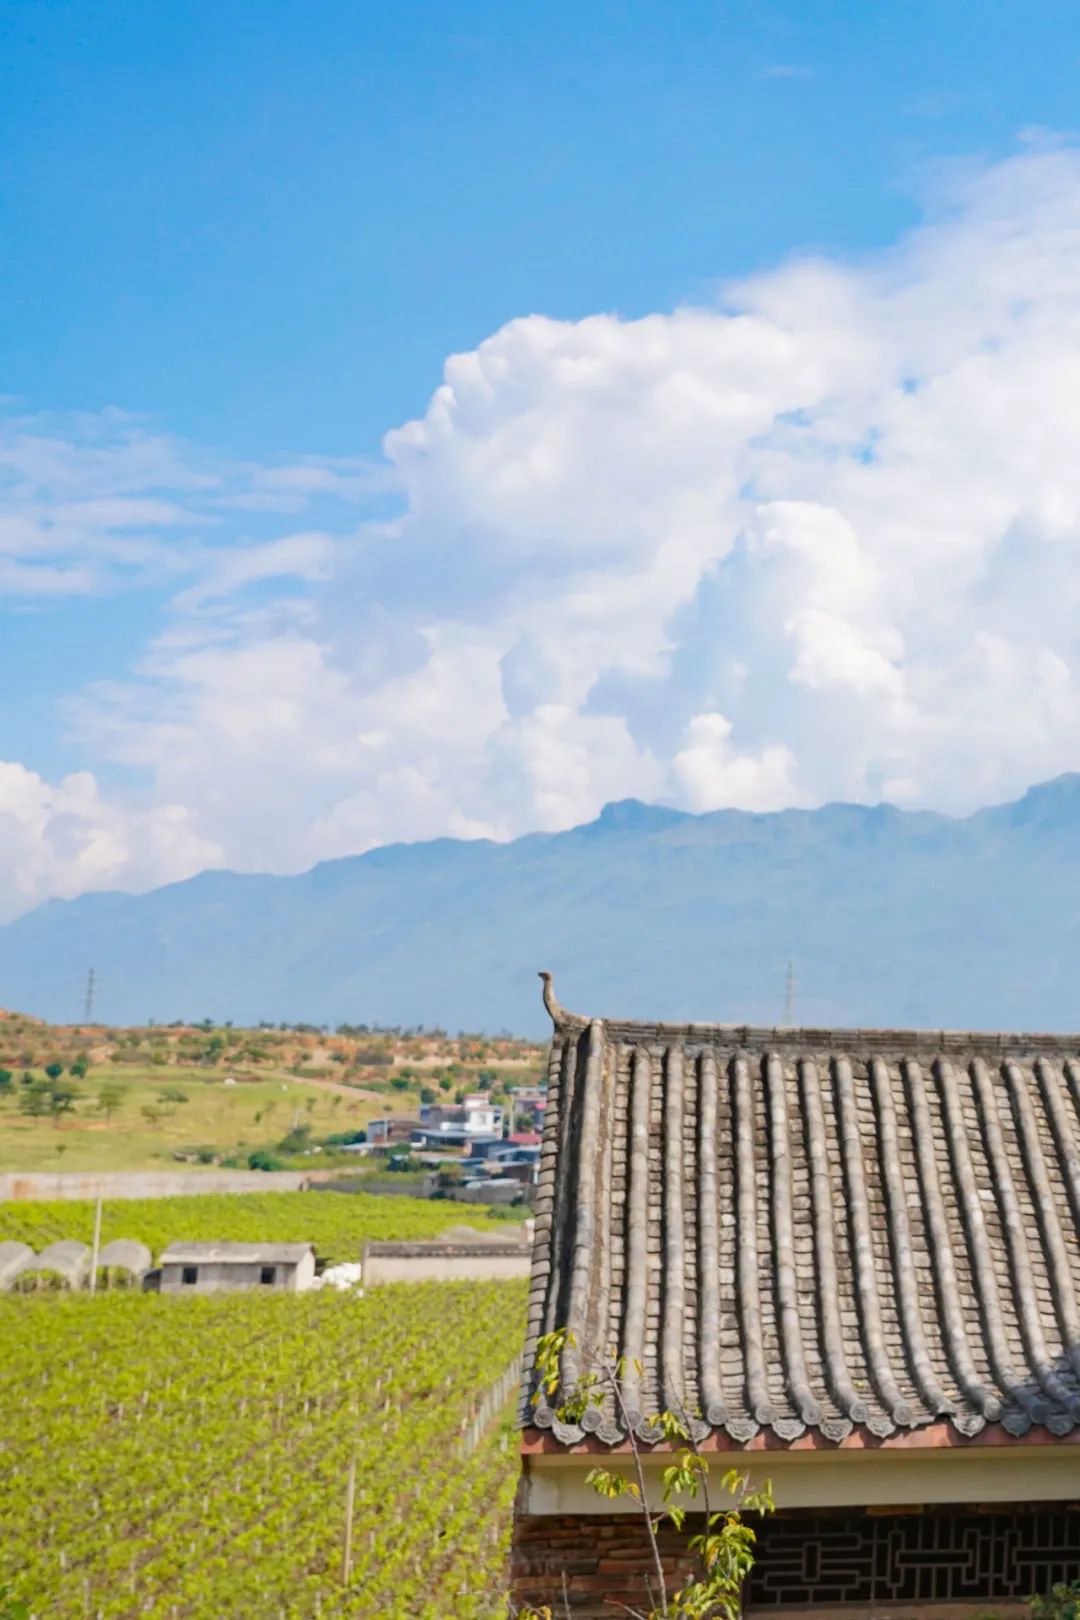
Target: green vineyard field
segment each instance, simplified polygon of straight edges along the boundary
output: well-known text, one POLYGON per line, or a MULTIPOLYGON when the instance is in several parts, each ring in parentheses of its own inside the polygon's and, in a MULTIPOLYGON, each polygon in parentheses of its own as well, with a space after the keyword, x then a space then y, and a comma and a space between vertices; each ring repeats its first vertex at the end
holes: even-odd
MULTIPOLYGON (((171 1241, 311 1241, 321 1259, 331 1261, 358 1260, 364 1239, 426 1240, 463 1221, 483 1227, 492 1223, 488 1215, 460 1205, 401 1197, 380 1197, 361 1193, 271 1192, 114 1201, 103 1206, 102 1243, 115 1238, 132 1238, 147 1244, 156 1258, 171 1241)), ((0 1241, 20 1240, 39 1250, 59 1238, 75 1238, 90 1244, 93 1236, 94 1203, 70 1201, 0 1203, 0 1241)))
POLYGON ((493 1620, 500 1612, 500 1587, 517 1468, 509 1412, 491 1422, 470 1451, 465 1433, 474 1410, 521 1348, 525 1284, 464 1282, 387 1285, 358 1298, 327 1291, 296 1295, 32 1297, 0 1299, 0 1583, 28 1604, 35 1620, 219 1620, 311 1620, 315 1616, 397 1620, 493 1620), (357 1458, 352 1577, 344 1586, 342 1561, 348 1471, 357 1458))

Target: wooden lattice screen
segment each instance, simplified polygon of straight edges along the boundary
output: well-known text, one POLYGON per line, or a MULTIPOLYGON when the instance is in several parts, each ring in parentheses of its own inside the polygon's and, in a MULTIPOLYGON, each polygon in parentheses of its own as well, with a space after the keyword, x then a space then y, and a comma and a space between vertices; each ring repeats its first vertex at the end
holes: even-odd
POLYGON ((753 1579, 750 1607, 899 1603, 1021 1601, 1057 1582, 1080 1577, 1080 1503, 985 1509, 947 1508, 886 1514, 793 1512, 776 1516, 758 1526, 757 1564, 753 1579))

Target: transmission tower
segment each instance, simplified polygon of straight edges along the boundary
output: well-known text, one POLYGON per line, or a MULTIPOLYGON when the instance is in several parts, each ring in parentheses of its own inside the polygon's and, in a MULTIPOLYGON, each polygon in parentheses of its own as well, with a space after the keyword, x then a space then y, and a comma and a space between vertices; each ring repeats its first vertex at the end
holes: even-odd
POLYGON ((795 997, 796 982, 793 962, 788 961, 785 990, 783 1027, 794 1027, 795 997))
POLYGON ((91 1024, 93 1017, 95 986, 95 970, 92 966, 89 970, 84 1005, 83 1020, 84 1024, 91 1024))

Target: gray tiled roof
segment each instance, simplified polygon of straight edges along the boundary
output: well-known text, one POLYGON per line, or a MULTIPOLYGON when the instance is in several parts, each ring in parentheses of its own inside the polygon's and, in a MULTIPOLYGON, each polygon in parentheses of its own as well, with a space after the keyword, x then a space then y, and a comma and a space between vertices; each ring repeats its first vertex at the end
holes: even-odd
MULTIPOLYGON (((813 1429, 838 1442, 860 1425, 877 1437, 946 1420, 963 1437, 996 1423, 1016 1437, 1038 1426, 1063 1436, 1080 1421, 1080 1036, 770 1029, 591 1021, 565 1013, 548 993, 556 1023, 539 1187, 522 1417, 573 1445, 583 1430, 556 1418, 559 1397, 529 1405, 535 1337, 558 1326, 571 1327, 578 1345, 563 1357, 563 1390, 600 1354, 614 1349, 642 1364, 625 1391, 629 1418, 642 1438, 655 1438, 647 1417, 662 1407, 686 1410, 699 1434, 715 1428, 742 1443, 763 1429, 788 1442, 813 1429)), ((613 1442, 624 1430, 610 1406, 583 1421, 613 1442)))
POLYGON ((161 1257, 162 1265, 182 1263, 241 1263, 250 1264, 265 1263, 298 1264, 310 1253, 312 1246, 307 1243, 261 1242, 255 1243, 220 1241, 180 1241, 170 1244, 161 1257))

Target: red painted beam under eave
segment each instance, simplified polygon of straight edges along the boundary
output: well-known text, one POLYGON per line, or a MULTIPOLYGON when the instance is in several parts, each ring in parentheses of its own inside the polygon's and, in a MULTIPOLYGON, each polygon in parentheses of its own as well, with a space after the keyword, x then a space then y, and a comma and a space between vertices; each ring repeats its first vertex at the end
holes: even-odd
MULTIPOLYGON (((1061 1438, 1040 1427, 1019 1438, 1011 1435, 998 1425, 989 1425, 976 1436, 963 1437, 948 1423, 938 1423, 917 1429, 906 1430, 884 1439, 875 1436, 864 1428, 856 1428, 843 1442, 830 1441, 814 1430, 791 1442, 783 1441, 770 1431, 760 1432, 747 1443, 737 1443, 721 1432, 713 1431, 698 1446, 699 1452, 735 1453, 835 1451, 888 1451, 1080 1445, 1080 1428, 1061 1438)), ((591 1435, 572 1447, 562 1444, 549 1432, 530 1426, 522 1431, 521 1453, 525 1456, 536 1455, 610 1454, 629 1453, 631 1448, 626 1440, 610 1447, 591 1435)), ((664 1444, 639 1448, 644 1456, 674 1451, 679 1447, 664 1444)))

